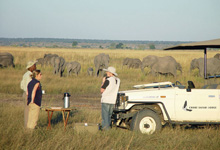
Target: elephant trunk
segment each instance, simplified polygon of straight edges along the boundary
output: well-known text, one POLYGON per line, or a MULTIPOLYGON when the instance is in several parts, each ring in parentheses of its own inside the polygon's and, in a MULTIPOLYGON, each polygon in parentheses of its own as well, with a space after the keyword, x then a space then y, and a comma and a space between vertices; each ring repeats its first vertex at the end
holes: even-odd
POLYGON ((141 70, 143 74, 144 72, 144 67, 145 66, 141 65, 141 70))
POLYGON ((145 65, 142 64, 141 66, 141 70, 144 75, 146 74, 144 70, 145 66, 145 65))
POLYGON ((194 70, 194 68, 191 64, 190 68, 190 72, 191 74, 192 70, 194 70))
POLYGON ((177 62, 177 71, 178 69, 181 73, 182 75, 182 67, 179 62, 178 64, 177 62))

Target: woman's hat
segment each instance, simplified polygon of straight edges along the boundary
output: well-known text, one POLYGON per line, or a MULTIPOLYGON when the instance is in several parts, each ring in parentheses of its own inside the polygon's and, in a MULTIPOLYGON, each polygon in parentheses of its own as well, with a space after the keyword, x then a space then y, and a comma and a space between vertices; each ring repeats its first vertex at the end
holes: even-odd
POLYGON ((107 69, 103 69, 103 70, 111 73, 115 75, 116 76, 118 76, 117 72, 116 74, 116 69, 113 67, 108 67, 107 69))
POLYGON ((29 61, 27 64, 26 69, 30 68, 32 66, 38 62, 36 61, 29 61))

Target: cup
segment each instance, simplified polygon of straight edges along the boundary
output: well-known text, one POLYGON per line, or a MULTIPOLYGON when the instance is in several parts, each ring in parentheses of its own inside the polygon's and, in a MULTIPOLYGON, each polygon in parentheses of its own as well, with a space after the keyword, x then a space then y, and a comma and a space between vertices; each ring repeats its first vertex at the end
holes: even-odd
POLYGON ((45 90, 42 90, 42 94, 45 94, 45 90))

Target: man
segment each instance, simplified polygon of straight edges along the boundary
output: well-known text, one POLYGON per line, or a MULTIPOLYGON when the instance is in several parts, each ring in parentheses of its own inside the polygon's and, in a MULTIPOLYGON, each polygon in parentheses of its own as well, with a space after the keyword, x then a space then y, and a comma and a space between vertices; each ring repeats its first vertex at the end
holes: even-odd
POLYGON ((117 77, 116 69, 113 67, 108 67, 108 69, 102 69, 107 72, 107 77, 104 77, 103 82, 101 87, 102 99, 101 97, 102 111, 102 127, 104 130, 108 130, 110 128, 111 124, 111 118, 114 106, 115 106, 117 95, 119 89, 120 83, 120 79, 118 78, 117 77))
POLYGON ((28 113, 27 98, 27 87, 28 83, 32 80, 31 76, 33 71, 36 70, 36 62, 38 61, 29 61, 27 64, 27 65, 26 69, 28 70, 23 76, 22 80, 20 84, 21 89, 25 92, 23 92, 24 106, 24 125, 25 129, 27 127, 28 113))

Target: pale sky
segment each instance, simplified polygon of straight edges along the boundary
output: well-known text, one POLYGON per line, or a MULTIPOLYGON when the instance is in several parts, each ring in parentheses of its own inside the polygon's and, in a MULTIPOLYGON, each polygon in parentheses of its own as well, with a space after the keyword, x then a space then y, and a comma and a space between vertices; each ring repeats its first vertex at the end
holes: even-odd
POLYGON ((0 37, 9 38, 54 38, 77 39, 88 39, 111 40, 139 40, 162 41, 200 41, 220 38, 220 0, 0 0, 0 37))

